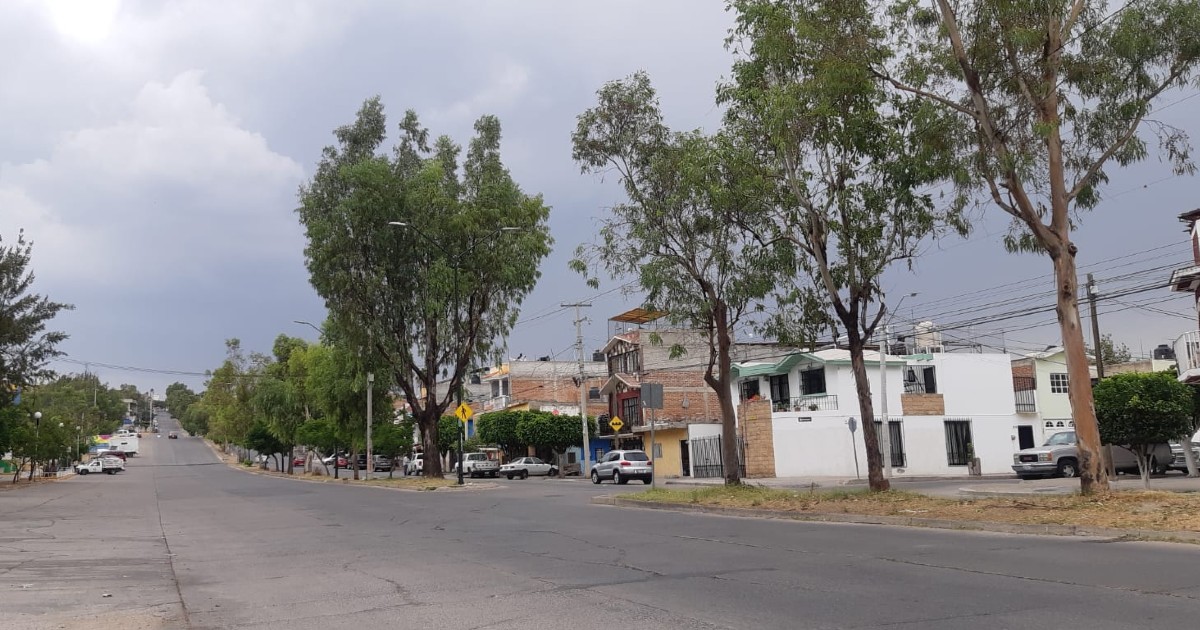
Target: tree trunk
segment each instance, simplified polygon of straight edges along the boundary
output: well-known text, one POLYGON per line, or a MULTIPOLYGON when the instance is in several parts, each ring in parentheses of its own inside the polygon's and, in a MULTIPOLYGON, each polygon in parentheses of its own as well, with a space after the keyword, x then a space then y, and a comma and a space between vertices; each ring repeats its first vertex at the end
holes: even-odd
POLYGON ((1200 472, 1198 472, 1197 465, 1194 454, 1191 447, 1192 433, 1190 433, 1182 440, 1182 445, 1183 445, 1188 477, 1195 477, 1200 476, 1200 472))
POLYGON ((438 417, 435 416, 431 418, 425 417, 420 419, 422 443, 424 452, 423 475, 427 477, 441 478, 444 476, 440 450, 437 443, 438 417))
MULTIPOLYGON (((859 426, 862 431, 866 452, 869 486, 872 491, 879 492, 890 490, 890 481, 884 477, 882 467, 882 456, 875 427, 873 405, 867 368, 865 364, 863 342, 856 329, 849 329, 848 334, 852 368, 861 416, 859 426)), ((883 377, 886 378, 886 369, 883 377)))
POLYGON ((348 464, 351 467, 353 480, 360 480, 357 462, 357 450, 353 446, 350 451, 348 464))
POLYGON ((1078 285, 1073 245, 1052 252, 1056 279, 1057 295, 1056 311, 1066 358, 1068 378, 1068 391, 1078 444, 1081 493, 1088 494, 1109 489, 1108 478, 1100 453, 1101 445, 1093 398, 1091 379, 1078 307, 1078 285))
POLYGON ((1131 448, 1135 454, 1144 489, 1150 491, 1150 460, 1148 452, 1154 445, 1132 445, 1131 448))
POLYGON ((705 379, 716 394, 721 412, 722 425, 721 442, 724 479, 727 486, 736 486, 741 484, 741 477, 736 418, 731 387, 731 351, 732 339, 728 319, 728 310, 725 304, 716 301, 713 307, 714 332, 717 343, 717 356, 715 366, 718 375, 714 378, 710 371, 705 373, 705 379))

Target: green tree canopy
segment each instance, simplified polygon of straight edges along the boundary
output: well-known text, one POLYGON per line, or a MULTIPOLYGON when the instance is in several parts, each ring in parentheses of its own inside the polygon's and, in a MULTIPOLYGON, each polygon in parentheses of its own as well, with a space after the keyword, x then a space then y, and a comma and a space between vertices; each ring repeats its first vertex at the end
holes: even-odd
MULTIPOLYGON (((312 179, 301 189, 299 213, 308 241, 305 253, 312 285, 325 300, 331 319, 351 347, 368 348, 390 367, 391 383, 403 392, 420 426, 427 452, 439 449, 438 424, 474 363, 491 360, 516 321, 520 304, 536 283, 540 261, 549 253, 548 207, 539 196, 525 193, 512 178, 500 157, 500 122, 492 115, 476 121, 475 135, 460 161, 461 147, 444 135, 430 145, 430 133, 410 110, 399 124, 399 137, 391 153, 383 149, 387 128, 382 102, 375 97, 365 102, 353 123, 335 130, 336 145, 325 148, 312 179)), ((442 473, 436 458, 426 464, 429 475, 442 473)))
POLYGON ((1180 382, 1169 372, 1152 373, 1127 373, 1115 375, 1099 382, 1094 388, 1095 402, 1101 439, 1104 443, 1128 446, 1137 455, 1146 488, 1149 489, 1147 457, 1156 444, 1179 440, 1190 441, 1193 430, 1192 418, 1195 411, 1194 393, 1191 387, 1180 382))
MULTIPOLYGON (((570 266, 587 277, 590 285, 597 287, 596 266, 615 278, 634 277, 645 294, 645 304, 652 309, 663 308, 672 323, 698 332, 707 348, 704 378, 717 397, 722 419, 724 462, 736 462, 736 430, 731 377, 733 332, 742 319, 773 286, 774 250, 759 244, 743 227, 760 221, 763 204, 753 191, 758 181, 743 167, 747 162, 746 148, 727 135, 708 136, 700 132, 673 132, 664 124, 657 97, 647 75, 640 72, 624 80, 609 82, 597 91, 598 103, 580 115, 572 138, 574 158, 584 173, 616 172, 627 199, 611 208, 611 217, 602 220, 598 242, 580 246, 570 266)), ((726 483, 739 484, 739 467, 733 463, 725 469, 726 483)), ((672 356, 680 356, 683 349, 674 346, 672 356)))
POLYGON ((518 435, 517 427, 521 418, 521 412, 507 411, 496 411, 483 414, 476 420, 477 434, 483 443, 498 445, 508 456, 513 456, 527 445, 518 435))
MULTIPOLYGON (((525 444, 549 449, 559 455, 572 446, 579 447, 582 441, 580 416, 558 415, 541 411, 514 412, 520 415, 517 427, 518 436, 525 444)), ((589 417, 589 435, 594 435, 596 431, 595 419, 589 417)))

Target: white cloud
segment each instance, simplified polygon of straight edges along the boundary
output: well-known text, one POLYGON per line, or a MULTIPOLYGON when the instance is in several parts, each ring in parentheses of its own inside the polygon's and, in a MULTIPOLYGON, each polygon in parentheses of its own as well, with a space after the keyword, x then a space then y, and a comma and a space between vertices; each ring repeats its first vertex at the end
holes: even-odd
POLYGON ((35 257, 41 277, 70 285, 80 282, 119 285, 134 277, 157 281, 177 276, 193 276, 215 268, 216 263, 295 254, 297 227, 290 208, 304 169, 290 158, 274 153, 261 135, 241 127, 237 118, 209 96, 199 72, 185 72, 167 83, 148 83, 130 103, 128 117, 112 124, 66 132, 46 158, 0 169, 0 225, 23 227, 36 242, 35 257))
POLYGON ((495 113, 498 109, 507 107, 519 101, 525 94, 530 83, 531 72, 528 67, 509 59, 492 62, 488 69, 486 83, 470 96, 455 102, 443 109, 435 110, 431 117, 435 120, 450 120, 473 119, 485 114, 495 113))

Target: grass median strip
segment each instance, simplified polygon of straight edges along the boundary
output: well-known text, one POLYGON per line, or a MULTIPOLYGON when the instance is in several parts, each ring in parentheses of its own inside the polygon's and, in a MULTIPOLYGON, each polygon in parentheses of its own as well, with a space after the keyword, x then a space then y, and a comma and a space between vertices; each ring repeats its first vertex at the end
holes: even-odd
POLYGON ((938 519, 1032 525, 1068 525, 1125 529, 1200 532, 1200 494, 1161 492, 1114 492, 1090 496, 1072 495, 961 499, 936 498, 914 493, 898 491, 872 493, 866 490, 785 490, 746 485, 739 487, 718 487, 688 490, 658 490, 622 495, 622 499, 671 504, 681 504, 782 512, 920 517, 938 519))

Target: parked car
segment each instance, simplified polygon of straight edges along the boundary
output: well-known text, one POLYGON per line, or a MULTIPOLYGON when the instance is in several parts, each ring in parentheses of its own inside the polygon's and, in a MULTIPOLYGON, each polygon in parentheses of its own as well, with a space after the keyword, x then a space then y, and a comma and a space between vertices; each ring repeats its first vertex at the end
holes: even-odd
POLYGON ((503 465, 500 468, 500 473, 510 479, 517 477, 524 479, 532 475, 540 475, 553 476, 558 474, 557 467, 536 457, 523 457, 503 465))
MULTIPOLYGON (((1185 476, 1188 472, 1182 443, 1174 442, 1170 442, 1170 446, 1172 453, 1172 462, 1170 468, 1181 471, 1185 476)), ((1200 443, 1190 442, 1195 462, 1200 463, 1200 443)))
POLYGON ((591 479, 594 484, 598 484, 605 479, 611 479, 614 483, 625 484, 631 479, 640 479, 647 485, 651 483, 653 475, 652 463, 646 453, 640 450, 615 450, 608 453, 596 463, 591 472, 591 479))
MULTIPOLYGON (((490 459, 486 453, 480 452, 473 453, 463 453, 463 473, 473 478, 478 477, 489 476, 494 478, 498 475, 500 468, 498 461, 490 459)), ((458 462, 455 462, 452 471, 457 473, 458 469, 458 462)))
POLYGON ((306 461, 306 457, 302 455, 293 458, 292 466, 297 467, 304 466, 306 461))
MULTIPOLYGON (((1034 447, 1022 450, 1014 454, 1012 469, 1022 479, 1044 476, 1076 477, 1079 473, 1079 461, 1076 435, 1075 431, 1065 431, 1052 434, 1041 447, 1034 447)), ((1137 455, 1125 447, 1113 445, 1111 449, 1114 468, 1119 472, 1138 473, 1137 455)), ((1149 463, 1152 474, 1164 474, 1174 459, 1169 444, 1156 444, 1151 452, 1149 463)))
POLYGON ((423 474, 423 453, 416 453, 409 461, 404 470, 404 475, 419 475, 423 474))
POLYGON ((115 474, 125 469, 124 461, 115 457, 98 457, 86 463, 75 464, 75 472, 80 475, 86 475, 92 473, 96 473, 115 474))
POLYGON ((168 434, 168 439, 178 439, 179 436, 177 431, 170 431, 168 434))
POLYGON ((380 472, 390 472, 393 468, 393 461, 391 458, 381 455, 374 455, 374 470, 380 472))
POLYGON ((345 456, 341 455, 334 456, 332 455, 322 459, 322 462, 326 465, 334 465, 336 460, 336 468, 345 468, 348 466, 348 462, 345 456))

